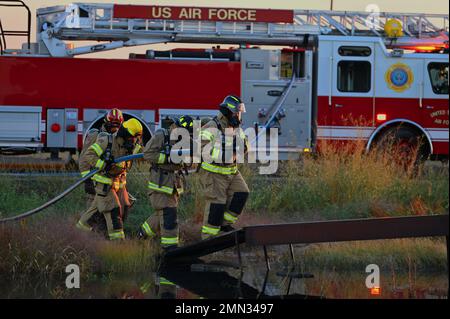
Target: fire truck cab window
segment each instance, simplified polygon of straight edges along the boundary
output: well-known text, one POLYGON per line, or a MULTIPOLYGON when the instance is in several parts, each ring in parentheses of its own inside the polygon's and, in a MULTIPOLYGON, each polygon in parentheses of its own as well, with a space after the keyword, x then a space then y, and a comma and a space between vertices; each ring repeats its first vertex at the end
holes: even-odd
POLYGON ((428 71, 433 91, 436 94, 445 94, 445 95, 449 94, 449 77, 448 79, 449 71, 449 63, 428 63, 428 71))
POLYGON ((340 92, 358 92, 365 93, 370 91, 371 85, 371 66, 370 62, 366 61, 349 61, 345 60, 338 63, 337 82, 337 87, 340 92))
POLYGON ((79 16, 84 18, 88 18, 89 16, 89 12, 81 8, 79 10, 79 16))
POLYGON ((363 47, 355 46, 343 46, 339 47, 338 52, 341 56, 355 56, 366 57, 371 55, 371 48, 362 46, 363 47))

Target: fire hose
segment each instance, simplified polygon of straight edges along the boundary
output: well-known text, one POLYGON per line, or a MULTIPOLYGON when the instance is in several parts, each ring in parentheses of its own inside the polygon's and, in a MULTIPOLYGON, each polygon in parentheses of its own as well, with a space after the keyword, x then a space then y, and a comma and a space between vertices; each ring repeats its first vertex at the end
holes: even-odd
MULTIPOLYGON (((57 196, 38 207, 19 215, 2 219, 0 219, 0 224, 20 220, 38 213, 48 207, 54 204, 66 196, 74 190, 80 185, 94 175, 99 172, 99 169, 94 169, 85 176, 79 180, 57 196)), ((113 161, 115 163, 120 163, 126 161, 142 158, 144 153, 129 155, 118 158, 113 161)))
POLYGON ((281 95, 274 107, 275 110, 273 111, 271 116, 266 122, 260 129, 260 131, 257 135, 250 143, 250 145, 256 144, 261 136, 266 134, 266 130, 270 128, 273 123, 277 120, 277 116, 279 115, 282 110, 282 106, 283 106, 285 101, 295 82, 295 78, 296 78, 295 72, 293 72, 292 78, 281 95))

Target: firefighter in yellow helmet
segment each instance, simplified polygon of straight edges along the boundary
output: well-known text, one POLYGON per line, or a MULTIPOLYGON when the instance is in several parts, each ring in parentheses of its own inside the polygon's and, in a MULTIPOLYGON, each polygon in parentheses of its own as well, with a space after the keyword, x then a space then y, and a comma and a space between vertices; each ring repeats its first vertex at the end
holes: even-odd
POLYGON ((193 130, 193 119, 186 115, 173 122, 168 129, 163 128, 156 131, 154 135, 144 148, 144 159, 151 163, 150 174, 150 179, 148 183, 150 202, 156 213, 151 216, 141 225, 140 234, 140 238, 152 238, 159 235, 161 246, 166 251, 177 247, 179 243, 179 230, 177 218, 178 213, 177 210, 180 195, 184 192, 184 178, 183 171, 186 167, 186 163, 180 162, 174 163, 170 155, 170 151, 173 145, 179 141, 169 139, 171 134, 176 128, 183 128, 187 130, 186 135, 191 135, 193 130))
MULTIPOLYGON (((124 120, 123 113, 119 109, 115 108, 105 114, 102 125, 100 129, 93 128, 87 132, 83 145, 82 151, 80 153, 79 164, 79 168, 82 178, 90 172, 91 168, 85 159, 84 155, 90 146, 94 144, 100 132, 105 132, 112 134, 116 132, 122 124, 124 120)), ((88 179, 85 183, 85 190, 87 203, 86 208, 91 206, 95 196, 95 188, 92 179, 88 179)), ((96 210, 91 211, 92 217, 89 219, 88 224, 93 227, 98 227, 101 229, 104 223, 104 217, 96 210)))
POLYGON ((203 155, 199 173, 202 192, 206 199, 203 224, 201 232, 203 240, 218 235, 220 231, 227 232, 234 229, 231 225, 237 221, 246 203, 249 193, 249 188, 238 169, 236 161, 238 151, 244 154, 248 151, 248 142, 241 126, 242 114, 245 110, 245 105, 238 96, 228 95, 219 106, 220 110, 217 116, 203 126, 201 132, 203 155), (208 162, 204 157, 206 150, 209 156, 208 162), (231 133, 227 139, 226 133, 231 133), (205 149, 209 144, 209 149, 205 149))
POLYGON ((107 231, 107 235, 110 240, 120 239, 124 239, 123 220, 125 206, 129 206, 128 194, 125 189, 126 181, 126 172, 131 168, 131 161, 114 164, 113 159, 136 153, 143 130, 141 123, 137 120, 133 118, 124 122, 117 132, 113 134, 108 134, 104 132, 100 133, 97 138, 95 143, 90 146, 84 155, 87 163, 92 167, 98 168, 100 171, 92 177, 94 182, 96 195, 91 206, 81 217, 77 224, 77 227, 85 230, 92 230, 87 222, 91 216, 89 214, 94 208, 104 215, 106 221, 107 231))

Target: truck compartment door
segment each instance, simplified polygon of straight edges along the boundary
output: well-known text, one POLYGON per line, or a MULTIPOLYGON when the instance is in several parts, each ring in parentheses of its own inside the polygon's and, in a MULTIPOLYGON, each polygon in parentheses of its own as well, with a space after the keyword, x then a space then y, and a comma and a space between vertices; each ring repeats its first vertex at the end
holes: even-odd
POLYGON ((78 128, 78 109, 47 109, 47 147, 54 148, 76 148, 78 143, 77 144, 78 128))
POLYGON ((42 107, 30 106, 0 106, 0 145, 7 146, 33 146, 34 143, 38 147, 41 142, 41 123, 42 107))

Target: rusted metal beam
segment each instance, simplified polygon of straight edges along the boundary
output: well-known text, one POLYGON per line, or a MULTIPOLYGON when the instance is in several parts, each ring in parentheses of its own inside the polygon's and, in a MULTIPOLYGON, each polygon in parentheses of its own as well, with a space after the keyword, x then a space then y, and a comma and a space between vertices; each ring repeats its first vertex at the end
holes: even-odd
POLYGON ((336 242, 343 241, 389 239, 414 237, 449 236, 449 215, 444 215, 399 217, 343 220, 312 222, 307 222, 284 224, 249 226, 244 228, 245 234, 245 243, 252 245, 276 245, 302 243, 336 242))
POLYGON ((179 261, 183 259, 187 261, 235 246, 244 243, 263 246, 302 243, 310 243, 331 242, 363 240, 389 239, 414 237, 449 236, 449 218, 447 213, 446 215, 399 217, 385 218, 361 219, 296 223, 268 225, 250 226, 206 240, 191 244, 168 252, 165 256, 166 261, 179 261))

